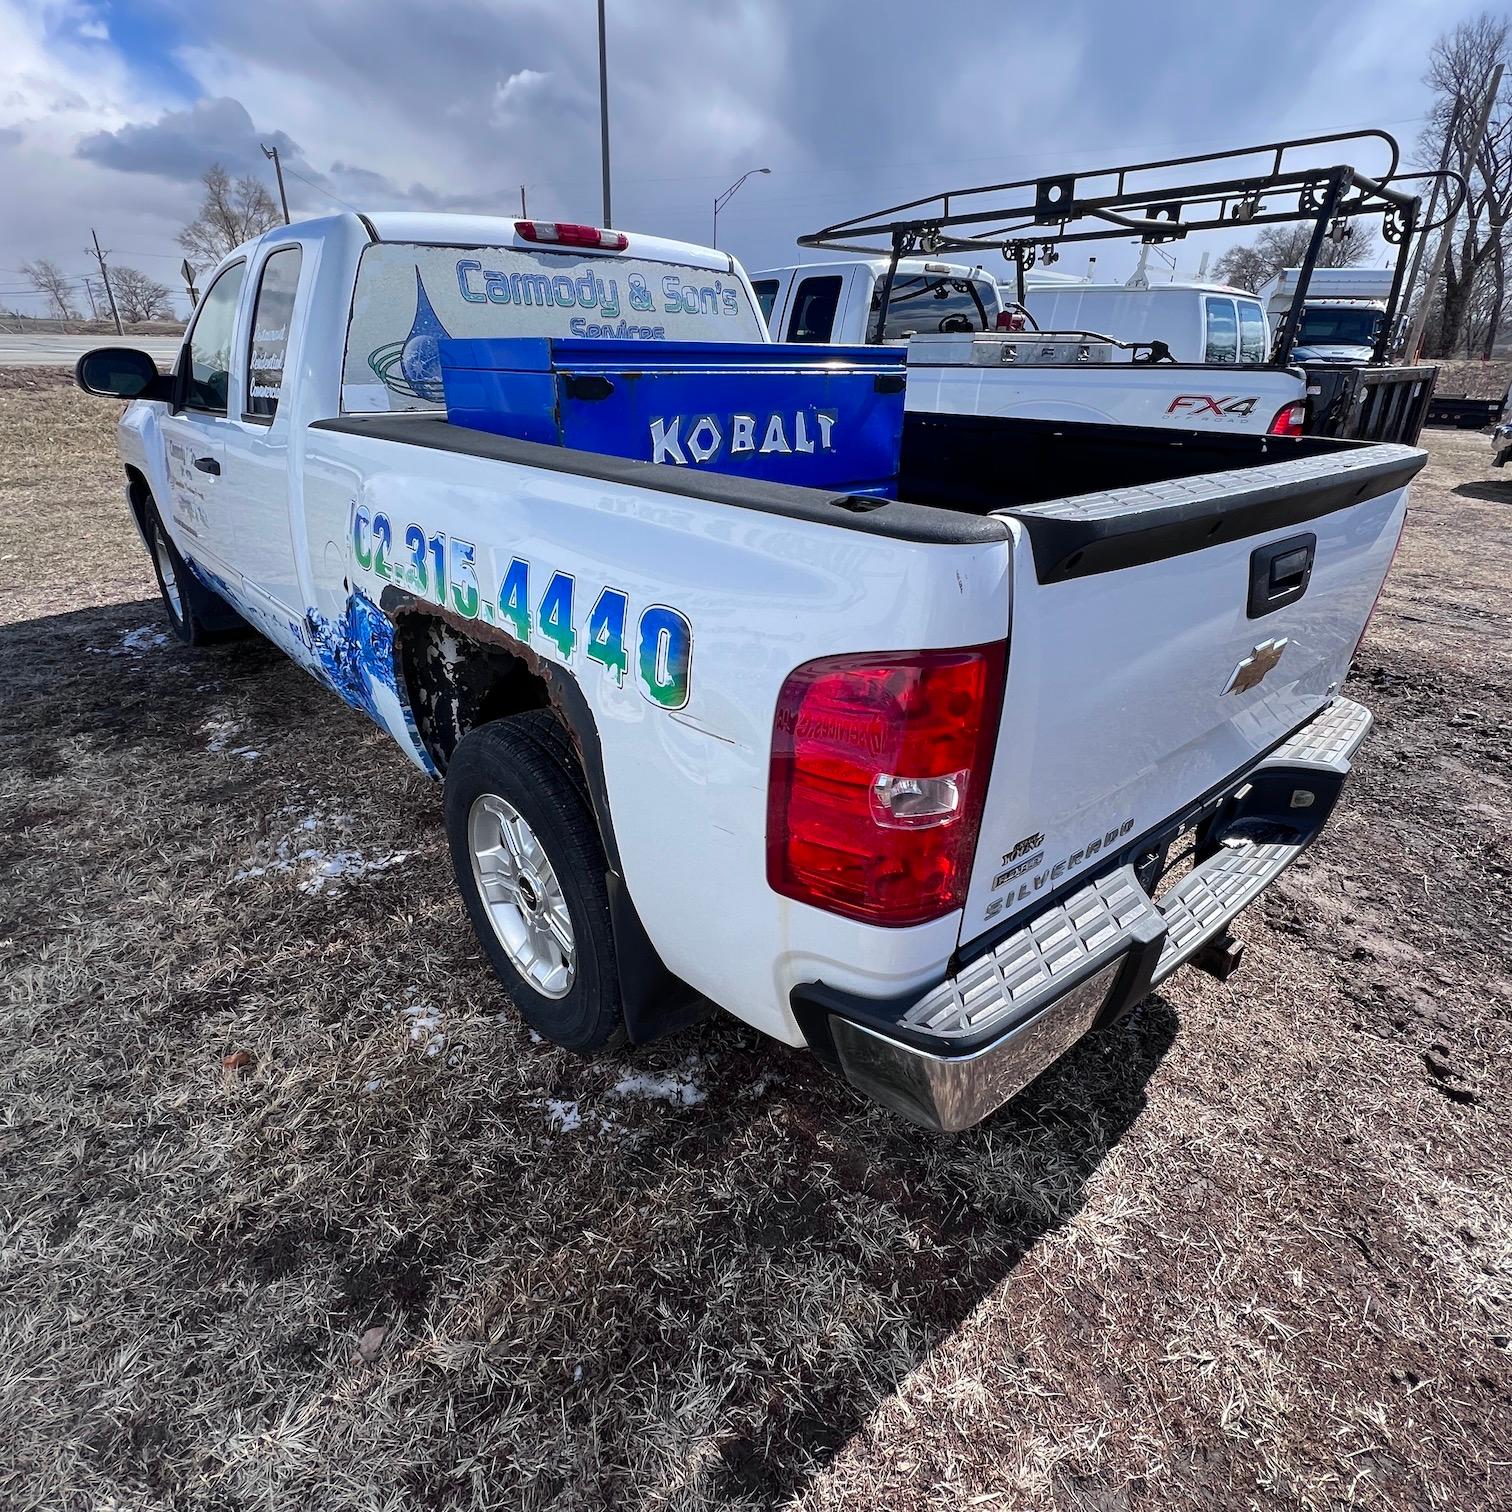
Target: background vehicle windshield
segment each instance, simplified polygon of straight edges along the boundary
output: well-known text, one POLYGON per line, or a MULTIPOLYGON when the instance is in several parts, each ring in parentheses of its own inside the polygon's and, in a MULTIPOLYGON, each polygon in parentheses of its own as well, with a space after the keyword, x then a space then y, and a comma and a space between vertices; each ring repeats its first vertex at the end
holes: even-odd
MULTIPOLYGON (((933 275, 910 275, 900 273, 894 282, 883 332, 883 340, 902 338, 914 334, 931 334, 943 331, 987 331, 994 328, 997 309, 995 286, 984 280, 933 275)), ((881 304, 882 284, 880 278, 872 297, 871 309, 874 316, 881 304)))
POLYGON ((1366 308, 1328 308, 1306 307, 1304 311, 1298 335, 1298 345, 1343 345, 1374 346, 1382 317, 1382 311, 1366 308))

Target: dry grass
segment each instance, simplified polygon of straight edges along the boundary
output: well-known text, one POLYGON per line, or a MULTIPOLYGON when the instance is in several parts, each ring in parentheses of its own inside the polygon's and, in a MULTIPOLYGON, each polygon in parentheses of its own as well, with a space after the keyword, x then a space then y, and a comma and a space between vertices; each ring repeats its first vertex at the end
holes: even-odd
POLYGON ((1488 485, 1482 437, 1441 435, 1353 689, 1382 717, 1331 835, 1246 921, 1249 966, 1227 986, 1186 972, 1127 1023, 1082 1045, 981 1131, 934 1140, 860 1105, 812 1064, 723 1020, 619 1062, 582 1064, 537 1043, 501 1011, 447 876, 437 794, 353 714, 255 641, 197 654, 163 640, 148 569, 119 498, 107 404, 15 382, 0 394, 0 971, 7 1000, 0 1038, 0 1505, 18 1508, 775 1507, 1487 1507, 1512 1501, 1507 917, 1512 485, 1488 485), (661 1098, 615 1092, 633 1072, 666 1089, 661 1098))

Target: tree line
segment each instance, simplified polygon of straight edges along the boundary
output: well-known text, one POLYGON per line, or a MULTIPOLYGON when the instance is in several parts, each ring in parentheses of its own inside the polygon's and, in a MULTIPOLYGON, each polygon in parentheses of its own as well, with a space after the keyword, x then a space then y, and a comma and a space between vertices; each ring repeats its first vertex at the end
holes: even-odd
MULTIPOLYGON (((71 276, 53 259, 39 258, 22 264, 21 271, 53 316, 65 323, 85 319, 83 305, 89 304, 89 319, 109 318, 111 297, 124 323, 176 319, 169 287, 139 269, 111 262, 103 275, 71 276)), ((193 271, 211 268, 234 248, 283 222, 272 194, 255 177, 233 177, 222 164, 214 164, 202 175, 202 199, 194 217, 180 230, 177 239, 193 271)))

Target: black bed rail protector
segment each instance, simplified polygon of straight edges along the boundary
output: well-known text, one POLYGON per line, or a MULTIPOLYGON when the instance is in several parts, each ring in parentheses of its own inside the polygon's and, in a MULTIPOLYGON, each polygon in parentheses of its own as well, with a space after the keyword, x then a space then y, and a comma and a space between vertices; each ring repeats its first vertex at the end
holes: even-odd
POLYGON ((393 414, 380 412, 313 421, 311 428, 498 460, 529 467, 729 505, 922 544, 973 545, 1006 540, 1006 523, 990 514, 967 514, 941 508, 860 496, 830 494, 817 489, 617 457, 516 439, 451 424, 443 415, 420 412, 393 414))
POLYGON ((1030 537, 1038 581, 1048 584, 1149 563, 1314 520, 1406 486, 1426 462, 1426 453, 1403 445, 1345 446, 1342 450, 1249 469, 1212 473, 1009 508, 1000 511, 1020 522, 1030 537))

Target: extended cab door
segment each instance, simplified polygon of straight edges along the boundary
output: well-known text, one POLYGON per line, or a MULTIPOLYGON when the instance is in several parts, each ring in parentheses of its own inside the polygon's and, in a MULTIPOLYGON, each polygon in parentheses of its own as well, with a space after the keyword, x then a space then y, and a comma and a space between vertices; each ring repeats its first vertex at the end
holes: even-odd
POLYGON ((298 241, 262 248, 251 274, 253 281, 246 328, 238 344, 240 413, 227 427, 221 483, 232 502, 228 508, 234 531, 234 559, 248 601, 265 633, 281 644, 300 640, 306 605, 294 544, 291 489, 295 443, 290 404, 284 397, 300 349, 306 301, 302 295, 306 259, 298 241))
POLYGON ((175 407, 161 422, 171 498, 166 502, 170 533, 185 557, 226 580, 234 594, 240 586, 236 571, 234 526, 224 474, 225 443, 232 423, 229 417, 237 309, 246 274, 245 260, 224 268, 206 293, 197 310, 181 353, 175 407))

